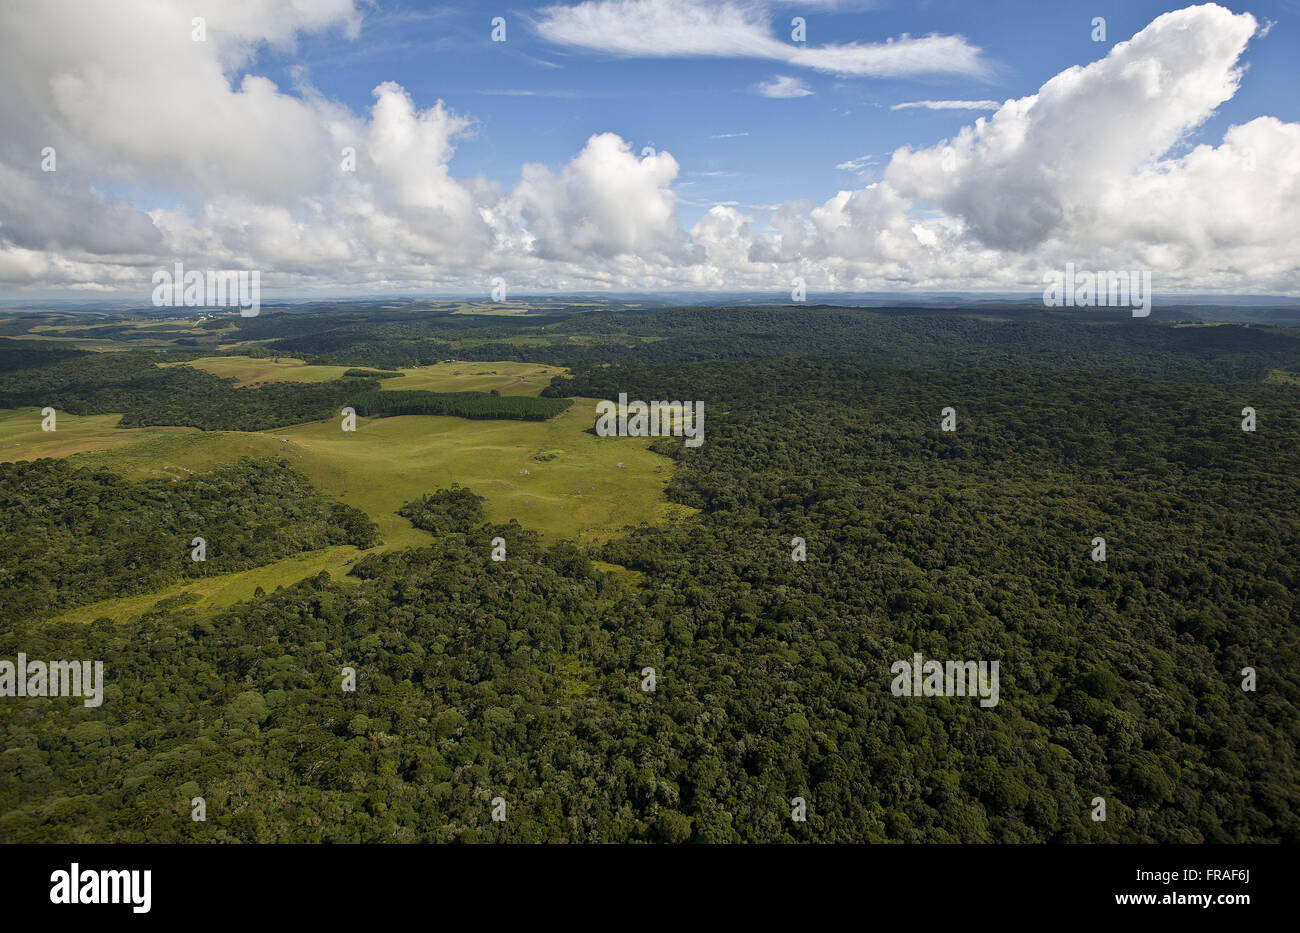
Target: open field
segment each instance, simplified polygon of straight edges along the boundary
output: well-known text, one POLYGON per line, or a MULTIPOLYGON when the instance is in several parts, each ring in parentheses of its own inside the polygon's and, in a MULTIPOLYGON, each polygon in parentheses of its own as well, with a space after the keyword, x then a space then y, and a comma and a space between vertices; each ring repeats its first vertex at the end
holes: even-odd
MULTIPOLYGON (((525 363, 457 361, 424 367, 401 369, 403 376, 382 380, 380 389, 397 390, 420 389, 441 392, 479 391, 486 392, 495 389, 503 395, 538 395, 554 376, 565 372, 562 368, 550 365, 525 363)), ((278 381, 305 382, 322 382, 341 378, 344 372, 355 367, 343 365, 311 365, 302 360, 288 357, 261 358, 233 357, 205 357, 183 364, 161 364, 166 365, 189 365, 225 378, 235 378, 241 386, 278 381)))
POLYGON ((288 382, 311 383, 325 382, 340 378, 351 367, 340 365, 311 365, 302 360, 288 357, 271 358, 229 357, 218 356, 203 358, 183 363, 162 363, 163 367, 185 365, 200 369, 223 378, 234 378, 239 386, 248 386, 270 382, 288 382))
MULTIPOLYGON (((375 551, 426 545, 434 539, 395 513, 398 508, 426 493, 458 483, 485 497, 488 518, 499 523, 514 519, 551 542, 567 538, 587 542, 611 538, 627 525, 659 521, 691 510, 664 501, 662 492, 672 473, 672 462, 648 450, 646 438, 599 438, 587 431, 595 419, 595 399, 576 399, 574 407, 547 422, 479 421, 440 416, 406 416, 358 420, 356 433, 342 433, 337 422, 317 422, 263 433, 139 431, 137 442, 74 455, 71 462, 136 477, 183 477, 244 456, 277 456, 286 459, 324 493, 365 511, 379 526, 385 542, 375 551)), ((340 578, 362 552, 349 546, 302 554, 268 566, 175 586, 154 594, 106 601, 72 610, 59 619, 89 621, 102 616, 123 620, 163 599, 187 592, 203 597, 200 607, 221 608, 252 596, 258 587, 269 592, 325 570, 340 578)))
POLYGON ((529 304, 515 302, 462 302, 451 314, 470 315, 499 316, 524 316, 535 313, 529 304))
POLYGON ((105 326, 125 328, 138 331, 159 330, 169 331, 190 330, 197 336, 206 332, 194 325, 196 313, 173 318, 129 321, 121 320, 101 321, 93 320, 81 320, 58 324, 39 324, 31 328, 31 333, 55 335, 65 332, 82 330, 90 327, 105 326))
POLYGON ((413 369, 402 369, 403 377, 383 380, 381 388, 388 390, 420 389, 441 392, 476 391, 488 392, 495 389, 502 395, 537 395, 551 382, 552 378, 566 371, 554 365, 508 362, 482 362, 458 361, 453 363, 413 369))
POLYGON ((1263 381, 1267 384, 1278 385, 1300 385, 1300 373, 1289 372, 1281 369, 1272 369, 1263 381))
POLYGON ((280 586, 287 586, 324 571, 339 580, 346 580, 345 575, 351 566, 364 553, 351 546, 339 546, 292 556, 263 567, 174 585, 152 593, 106 600, 73 609, 58 616, 53 621, 90 622, 105 616, 120 623, 147 611, 159 602, 187 594, 201 597, 192 605, 209 610, 221 609, 254 596, 258 587, 268 593, 280 586))
POLYGON ((386 542, 395 547, 423 543, 428 538, 394 513, 401 505, 435 489, 458 483, 485 497, 489 519, 503 522, 513 518, 552 541, 567 538, 585 541, 609 537, 626 525, 658 519, 663 488, 670 476, 672 462, 650 451, 644 439, 598 438, 587 430, 595 421, 595 400, 578 398, 572 408, 547 422, 527 422, 504 420, 476 421, 446 416, 405 416, 358 420, 356 433, 343 433, 336 422, 297 425, 270 433, 288 441, 287 448, 303 451, 300 467, 319 489, 365 511, 379 523, 386 542))
POLYGON ((56 413, 56 431, 41 431, 41 409, 35 406, 15 409, 0 409, 0 462, 33 460, 45 457, 63 457, 90 451, 100 451, 135 446, 162 436, 170 440, 200 434, 197 429, 181 427, 157 427, 120 429, 115 426, 121 418, 120 414, 80 416, 61 411, 56 413))
MULTIPOLYGON (((426 545, 434 539, 395 513, 398 508, 426 493, 458 483, 485 497, 488 518, 496 523, 514 519, 551 542, 568 538, 583 542, 607 539, 629 526, 691 511, 664 501, 663 490, 673 470, 673 462, 648 450, 649 438, 598 438, 589 430, 595 420, 595 399, 575 399, 573 407, 549 421, 471 420, 447 416, 358 417, 356 433, 341 432, 338 420, 308 423, 266 432, 223 432, 167 427, 117 429, 117 414, 80 417, 60 412, 56 432, 41 432, 39 408, 0 411, 0 461, 68 456, 73 464, 101 468, 137 479, 169 477, 176 481, 246 456, 283 458, 308 477, 319 491, 365 511, 380 527, 384 542, 377 550, 426 545)), ((160 600, 191 592, 201 597, 198 606, 216 610, 252 596, 257 588, 269 591, 323 571, 340 578, 362 553, 353 547, 334 547, 285 559, 269 566, 181 584, 159 592, 101 602, 69 611, 60 619, 87 621, 103 616, 123 620, 146 610, 160 600)), ((383 384, 443 391, 498 389, 502 394, 536 395, 561 370, 553 366, 491 362, 446 364, 406 371, 407 375, 383 384)), ((233 357, 222 374, 259 382, 301 373, 324 379, 335 375, 306 371, 346 369, 233 357)))
MULTIPOLYGON (((116 352, 124 349, 122 341, 109 337, 94 338, 84 337, 65 337, 54 333, 42 332, 10 335, 6 339, 18 341, 30 341, 45 344, 57 344, 60 348, 96 352, 116 352)), ((174 338, 160 338, 131 341, 130 350, 175 348, 174 338)))
POLYGON ((103 466, 111 471, 137 479, 168 477, 181 480, 190 473, 201 472, 245 456, 263 457, 284 456, 283 443, 263 434, 235 432, 206 432, 186 427, 156 426, 123 429, 114 427, 121 417, 119 413, 82 417, 59 411, 56 432, 40 431, 40 410, 35 408, 0 410, 0 462, 38 459, 44 457, 75 457, 74 463, 87 466, 103 466))
MULTIPOLYGON (((61 323, 33 323, 27 332, 7 335, 7 339, 57 344, 66 348, 98 352, 174 348, 178 337, 209 338, 225 331, 216 331, 196 326, 192 316, 151 320, 107 320, 96 318, 74 321, 63 319, 61 323), (95 328, 103 328, 106 332, 96 335, 86 335, 95 328)), ((232 324, 225 330, 234 330, 232 324)))

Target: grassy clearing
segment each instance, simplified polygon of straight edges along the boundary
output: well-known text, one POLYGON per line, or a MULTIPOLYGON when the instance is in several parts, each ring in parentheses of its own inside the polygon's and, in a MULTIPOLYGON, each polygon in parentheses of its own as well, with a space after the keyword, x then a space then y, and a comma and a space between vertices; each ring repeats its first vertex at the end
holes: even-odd
MULTIPOLYGON (((649 451, 646 438, 599 438, 587 431, 595 419, 595 399, 578 399, 573 408, 548 422, 478 421, 438 416, 405 416, 358 420, 356 433, 343 433, 336 421, 300 425, 265 433, 201 432, 158 434, 130 445, 78 454, 71 459, 77 465, 98 466, 133 477, 168 475, 177 479, 247 455, 282 457, 305 474, 321 492, 364 510, 379 526, 385 542, 378 550, 427 545, 434 539, 395 513, 404 503, 456 482, 485 497, 488 518, 499 523, 514 519, 551 541, 568 538, 586 543, 610 538, 629 525, 685 517, 691 510, 663 501, 663 489, 671 475, 672 462, 649 451)), ((362 553, 352 547, 339 547, 288 558, 269 566, 175 586, 161 592, 91 604, 58 617, 63 620, 125 619, 150 608, 156 601, 188 592, 202 596, 198 608, 217 609, 251 597, 259 586, 267 592, 323 571, 340 578, 362 553)))
POLYGON ((336 422, 304 424, 271 432, 289 441, 288 448, 304 452, 300 467, 320 489, 364 511, 378 522, 389 546, 405 546, 429 539, 394 512, 403 504, 437 488, 458 483, 485 497, 489 519, 503 522, 513 518, 552 541, 567 538, 583 541, 605 540, 627 525, 660 520, 663 488, 670 477, 672 462, 649 451, 645 439, 599 438, 586 431, 595 421, 595 400, 578 399, 571 409, 546 422, 476 421, 444 416, 401 416, 358 420, 356 433, 343 433, 336 422))
POLYGON ((199 335, 205 332, 193 326, 194 314, 181 317, 131 321, 123 320, 108 320, 97 318, 87 318, 83 320, 69 321, 59 324, 41 324, 30 329, 32 333, 73 331, 100 326, 107 326, 137 330, 160 329, 166 330, 188 329, 199 335))
POLYGON ((109 338, 100 338, 64 337, 52 333, 42 332, 11 335, 5 339, 21 341, 25 340, 58 345, 62 349, 72 349, 96 352, 114 352, 130 349, 134 350, 147 349, 175 348, 174 338, 132 341, 128 347, 122 341, 109 338))
POLYGON ((77 321, 64 321, 58 324, 36 323, 26 333, 10 335, 8 339, 47 342, 71 349, 78 349, 96 352, 114 352, 128 350, 175 349, 177 337, 211 337, 214 332, 196 326, 190 317, 141 321, 102 320, 96 316, 77 321), (115 332, 128 329, 144 337, 127 341, 111 333, 101 336, 74 336, 78 333, 100 327, 110 328, 115 332))
POLYGON ((495 302, 461 302, 451 314, 466 315, 499 316, 525 316, 537 312, 525 303, 495 302))
POLYGON ((634 570, 621 565, 603 561, 593 560, 592 565, 597 569, 603 572, 612 574, 626 586, 639 587, 644 584, 645 574, 641 571, 634 570))
MULTIPOLYGON (((673 462, 648 450, 649 438, 598 438, 589 430, 595 421, 595 399, 575 399, 571 409, 548 421, 470 420, 446 416, 358 417, 356 433, 343 433, 337 420, 298 425, 267 432, 211 432, 169 427, 117 429, 118 414, 81 418, 60 413, 56 433, 41 432, 39 408, 0 411, 0 459, 22 460, 65 455, 76 465, 102 468, 134 478, 170 477, 177 481, 247 455, 283 458, 308 477, 319 491, 365 511, 379 526, 385 542, 378 550, 427 545, 434 539, 395 513, 404 503, 456 482, 485 497, 488 518, 496 523, 514 519, 551 542, 567 538, 585 543, 609 539, 627 526, 687 517, 693 510, 664 501, 663 490, 671 475, 673 462)), ((200 595, 199 609, 219 609, 252 596, 258 587, 268 592, 325 570, 340 579, 362 552, 350 547, 336 547, 288 558, 269 566, 177 585, 160 592, 101 602, 70 611, 60 619, 87 621, 104 616, 121 620, 147 610, 160 600, 187 593, 200 595)), ((536 395, 561 369, 553 366, 500 362, 443 364, 412 370, 383 384, 437 391, 497 390, 503 394, 536 395)), ((346 369, 231 357, 234 368, 222 373, 256 381, 271 375, 293 381, 304 370, 346 369)))
POLYGON ((77 454, 71 461, 76 466, 100 467, 134 479, 167 477, 182 480, 192 473, 199 473, 244 457, 275 457, 295 461, 295 457, 283 442, 262 433, 192 431, 177 435, 174 429, 140 428, 141 437, 135 443, 77 454))
POLYGON ((316 383, 329 381, 340 378, 351 367, 342 365, 311 365, 302 360, 288 357, 270 358, 232 357, 207 357, 184 363, 164 363, 163 366, 188 365, 224 378, 234 378, 239 386, 250 386, 268 382, 289 382, 316 383))
POLYGON ((176 427, 159 427, 120 429, 116 427, 121 418, 120 414, 78 416, 63 412, 56 412, 56 431, 46 432, 41 430, 41 408, 25 407, 17 409, 0 409, 0 462, 26 461, 49 457, 65 457, 83 452, 105 450, 133 446, 161 436, 171 440, 198 433, 196 429, 176 427))
MULTIPOLYGON (((554 376, 566 372, 561 367, 532 363, 458 361, 402 370, 403 376, 382 380, 381 390, 425 389, 438 392, 489 391, 494 389, 503 395, 538 395, 554 376)), ((357 367, 346 365, 314 365, 291 357, 263 358, 233 357, 206 357, 183 364, 161 364, 166 365, 189 365, 225 378, 235 378, 241 387, 270 382, 321 382, 341 378, 345 371, 357 367)))
POLYGON ((564 374, 565 369, 552 365, 509 362, 480 362, 459 361, 414 369, 403 369, 404 377, 384 380, 381 389, 386 390, 423 389, 440 392, 497 390, 502 395, 538 395, 551 381, 554 376, 564 374))
POLYGON ((103 617, 118 621, 125 621, 151 609, 158 602, 184 594, 194 594, 201 598, 194 606, 211 611, 227 607, 254 596, 258 588, 270 593, 280 586, 287 586, 323 571, 329 572, 334 578, 346 580, 346 572, 364 552, 349 546, 339 546, 292 556, 263 567, 179 584, 152 593, 106 600, 77 608, 57 616, 54 621, 90 622, 103 617))

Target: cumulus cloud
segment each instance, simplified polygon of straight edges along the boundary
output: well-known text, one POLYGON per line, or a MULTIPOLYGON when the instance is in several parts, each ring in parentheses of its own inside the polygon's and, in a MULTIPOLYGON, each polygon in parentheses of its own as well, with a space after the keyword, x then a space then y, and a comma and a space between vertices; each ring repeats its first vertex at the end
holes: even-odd
POLYGON ((519 217, 528 231, 527 252, 540 258, 578 260, 588 256, 610 258, 624 253, 662 261, 686 259, 686 237, 676 221, 675 201, 669 187, 680 171, 677 162, 667 151, 638 158, 626 142, 613 133, 593 135, 578 155, 557 174, 540 165, 524 165, 521 181, 503 205, 506 211, 519 217))
MULTIPOLYGON (((673 191, 683 172, 671 152, 637 154, 625 140, 596 126, 582 147, 559 165, 527 164, 514 188, 455 172, 457 146, 479 129, 474 117, 441 100, 418 100, 393 81, 377 85, 369 109, 357 113, 304 86, 282 89, 255 73, 257 51, 265 42, 287 47, 301 34, 329 28, 355 32, 359 14, 346 0, 307 5, 248 0, 212 11, 205 43, 190 40, 191 7, 180 0, 67 0, 58 7, 20 0, 0 15, 0 155, 0 285, 12 294, 45 288, 147 295, 150 272, 179 259, 192 266, 262 269, 266 284, 289 292, 328 289, 439 292, 486 288, 491 275, 505 274, 514 289, 788 288, 792 275, 804 276, 811 290, 1038 288, 1044 271, 1071 262, 1093 268, 1150 268, 1158 288, 1300 293, 1300 126, 1265 115, 1229 128, 1217 143, 1185 144, 1244 79, 1243 55, 1258 26, 1252 17, 1208 4, 1166 14, 1092 64, 1070 68, 935 145, 899 149, 875 168, 871 185, 763 208, 758 220, 733 204, 715 204, 689 229, 682 228, 673 191), (40 152, 47 145, 57 151, 57 172, 41 172, 40 152)), ((742 47, 767 28, 758 7, 722 4, 688 13, 734 23, 730 35, 680 40, 742 47)), ((629 0, 563 7, 600 24, 614 7, 635 13, 642 5, 629 0)), ((841 170, 862 172, 867 156, 840 163, 841 170)))
MULTIPOLYGON (((1195 205, 1215 196, 1198 188, 1185 159, 1162 158, 1236 92, 1242 73, 1240 58, 1257 25, 1249 14, 1235 15, 1219 6, 1207 5, 1162 15, 1127 42, 1117 43, 1108 56, 1087 66, 1071 68, 1049 80, 1035 95, 1007 102, 992 116, 963 129, 950 143, 919 150, 904 149, 894 154, 885 179, 905 196, 930 202, 963 221, 981 243, 999 249, 1023 252, 1055 242, 1088 252, 1152 240, 1128 235, 1152 226, 1150 194, 1177 188, 1188 198, 1184 206, 1167 199, 1159 205, 1161 249, 1147 249, 1144 258, 1149 263, 1169 248, 1192 260, 1193 240, 1208 242, 1214 237, 1185 225, 1195 205)), ((1261 178, 1225 153, 1214 157, 1222 183, 1240 195, 1259 190, 1261 178)), ((1281 124, 1274 121, 1247 131, 1252 140, 1269 149, 1286 144, 1281 124)), ((1285 191, 1296 166, 1294 159, 1273 159, 1262 170, 1285 191)), ((1268 212, 1268 197, 1249 201, 1261 215, 1268 212)), ((1197 222, 1215 224, 1214 218, 1199 214, 1197 222)))
MULTIPOLYGON (((752 263, 812 263, 823 284, 876 289, 904 284, 936 288, 1033 287, 1044 271, 1071 261, 1099 268, 1148 268, 1163 288, 1224 288, 1292 292, 1300 288, 1294 257, 1300 241, 1300 126, 1264 116, 1228 130, 1220 146, 1200 145, 1183 155, 1171 154, 1236 91, 1243 74, 1241 57, 1257 26, 1254 18, 1210 4, 1164 14, 1096 63, 1063 71, 1032 95, 1002 104, 951 139, 921 149, 903 148, 893 154, 879 183, 840 193, 805 212, 788 204, 773 218, 771 232, 747 234, 752 263)), ((839 167, 851 171, 863 164, 852 159, 839 167)))

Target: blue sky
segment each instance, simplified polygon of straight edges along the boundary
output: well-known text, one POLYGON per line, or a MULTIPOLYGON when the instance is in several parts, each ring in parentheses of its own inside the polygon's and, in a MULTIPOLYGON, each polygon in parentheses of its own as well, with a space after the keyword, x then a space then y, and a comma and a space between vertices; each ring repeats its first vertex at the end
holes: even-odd
MULTIPOLYGON (((645 146, 669 150, 683 167, 675 191, 683 224, 693 224, 713 203, 733 203, 761 218, 764 208, 797 198, 821 203, 831 192, 875 181, 896 147, 933 145, 988 112, 971 110, 889 109, 897 103, 922 100, 1003 100, 1031 94, 1059 71, 1096 60, 1158 16, 1183 4, 1121 0, 1079 3, 1018 0, 770 5, 772 34, 788 39, 793 16, 805 18, 809 44, 885 41, 901 35, 955 34, 981 49, 993 72, 986 79, 928 73, 901 78, 847 77, 743 58, 634 58, 560 46, 539 36, 534 26, 547 3, 533 5, 379 2, 362 20, 360 36, 351 39, 338 30, 301 37, 292 54, 265 48, 253 67, 289 90, 295 83, 293 68, 304 68, 313 86, 360 112, 372 106, 372 89, 385 81, 399 82, 422 107, 442 98, 452 110, 477 118, 478 131, 459 140, 451 171, 459 177, 480 174, 511 187, 528 161, 559 168, 596 132, 615 132, 639 151, 645 146), (763 97, 754 88, 780 74, 798 77, 813 94, 780 100, 763 97), (491 42, 491 19, 505 17, 507 42, 491 42), (1107 42, 1092 40, 1094 16, 1106 19, 1107 42), (862 174, 836 166, 868 158, 862 174)), ((1278 25, 1250 48, 1248 81, 1188 142, 1220 138, 1226 127, 1268 113, 1291 123, 1299 120, 1300 3, 1221 3, 1278 25)))
POLYGON ((148 294, 152 273, 180 261, 194 267, 259 271, 269 294, 487 294, 498 277, 517 291, 748 291, 789 294, 797 279, 810 293, 882 291, 1031 291, 1062 267, 1150 272, 1158 292, 1300 295, 1300 102, 1300 0, 1217 3, 819 0, 567 0, 532 6, 375 0, 251 0, 211 6, 197 26, 193 0, 55 0, 0 5, 0 237, 0 296, 75 293, 148 294), (496 16, 505 18, 505 42, 492 41, 496 16), (806 42, 792 37, 792 18, 803 17, 806 42), (1095 18, 1105 19, 1105 40, 1094 41, 1095 18))

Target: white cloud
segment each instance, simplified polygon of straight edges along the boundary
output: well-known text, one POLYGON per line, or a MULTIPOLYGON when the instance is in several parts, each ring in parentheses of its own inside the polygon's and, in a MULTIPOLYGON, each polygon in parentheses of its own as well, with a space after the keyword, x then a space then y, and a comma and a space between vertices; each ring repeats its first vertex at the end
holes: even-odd
POLYGON ((980 56, 980 50, 967 42, 963 37, 934 35, 915 37, 905 34, 881 44, 857 43, 844 45, 800 46, 785 59, 790 63, 825 72, 853 76, 876 77, 899 77, 912 75, 944 73, 982 79, 990 77, 990 69, 980 56))
MULTIPOLYGON (((1241 75, 1239 58, 1256 26, 1249 14, 1234 15, 1219 6, 1205 5, 1163 15, 1127 42, 1118 42, 1106 57, 1087 66, 1071 68, 1049 80, 1032 96, 1006 102, 994 115, 962 130, 950 145, 896 152, 886 178, 904 194, 936 203, 947 212, 964 220, 981 241, 996 248, 1025 251, 1058 236, 1098 244, 1116 237, 1105 205, 1122 192, 1235 92, 1241 75)), ((1166 161, 1162 170, 1178 173, 1178 162, 1166 161)))
POLYGON ((609 258, 627 253, 662 261, 679 261, 686 258, 686 237, 676 222, 675 203, 669 187, 680 169, 671 154, 663 152, 638 158, 621 137, 607 133, 592 136, 578 155, 556 175, 542 165, 525 165, 520 183, 507 200, 506 211, 522 220, 528 231, 528 254, 545 259, 579 260, 591 256, 609 258))
POLYGON ((997 110, 1000 106, 999 102, 991 100, 923 100, 899 103, 891 105, 890 109, 894 111, 906 109, 956 110, 997 110))
POLYGON ((653 58, 707 57, 765 59, 836 74, 883 77, 938 73, 985 77, 989 72, 977 49, 960 36, 900 36, 883 43, 860 43, 815 46, 786 40, 775 35, 767 7, 751 2, 688 0, 585 0, 579 3, 542 8, 536 26, 539 35, 555 44, 628 57, 653 58))
POLYGON ((837 170, 857 172, 859 173, 871 166, 877 164, 877 160, 872 156, 861 156, 835 165, 837 170))
MULTIPOLYGON (((67 2, 57 8, 33 3, 6 8, 0 60, 0 125, 0 284, 11 293, 42 289, 113 290, 147 300, 151 271, 178 259, 193 267, 260 268, 269 289, 487 290, 490 276, 504 273, 514 289, 788 288, 792 275, 803 275, 812 289, 1039 288, 1043 271, 1071 261, 1093 268, 1150 268, 1157 288, 1300 293, 1300 125, 1264 115, 1228 129, 1220 142, 1187 148, 1186 141, 1237 90, 1256 20, 1209 4, 1166 14, 1092 64, 1070 68, 935 145, 900 149, 881 165, 875 183, 812 201, 748 207, 772 214, 760 227, 733 205, 714 204, 689 230, 681 228, 674 194, 682 168, 668 151, 643 158, 615 134, 596 132, 560 166, 525 165, 515 188, 455 174, 456 146, 479 128, 476 119, 439 100, 418 102, 395 82, 380 83, 368 112, 356 113, 303 86, 286 93, 252 71, 259 42, 288 46, 300 32, 356 28, 355 9, 341 0, 307 10, 267 0, 244 0, 226 18, 210 15, 207 43, 189 41, 190 6, 182 1, 67 2), (38 154, 45 145, 57 147, 58 172, 41 173, 38 154), (344 146, 356 149, 356 172, 340 171, 344 146)), ((872 156, 840 162, 839 170, 862 172, 872 156)), ((725 3, 707 15, 741 16, 725 3)))
POLYGON ((756 86, 756 90, 761 96, 778 99, 798 98, 814 94, 800 79, 788 76, 779 75, 769 82, 761 82, 756 86))
MULTIPOLYGON (((1228 130, 1220 145, 1201 145, 1179 156, 1183 141, 1235 93, 1242 74, 1241 57, 1256 25, 1252 17, 1207 4, 1164 15, 1094 64, 1065 70, 1029 97, 1007 102, 957 135, 928 148, 898 150, 889 161, 882 180, 859 190, 843 190, 818 207, 792 202, 774 214, 771 233, 737 228, 751 262, 733 269, 732 281, 776 276, 774 268, 796 269, 823 288, 1036 288, 1044 271, 1072 261, 1096 268, 1151 268, 1158 288, 1297 293, 1300 287, 1294 258, 1300 243, 1300 126, 1264 116, 1228 130)), ((857 159, 839 164, 846 171, 866 166, 857 159)))
POLYGON ((906 259, 912 279, 924 282, 933 258, 942 256, 965 280, 1025 284, 1070 259, 1098 268, 1151 268, 1159 287, 1234 287, 1257 291, 1300 289, 1293 261, 1300 234, 1295 208, 1300 202, 1300 127, 1265 116, 1229 130, 1221 146, 1200 146, 1180 158, 1168 154, 1235 92, 1242 74, 1240 58, 1257 25, 1252 17, 1207 4, 1163 15, 1096 63, 1063 71, 1032 96, 1006 102, 995 114, 963 129, 956 138, 925 149, 896 151, 880 184, 839 195, 811 213, 827 250, 850 266, 906 259), (898 222, 911 216, 925 232, 909 244, 898 222), (938 206, 940 217, 917 220, 916 201, 938 206))

